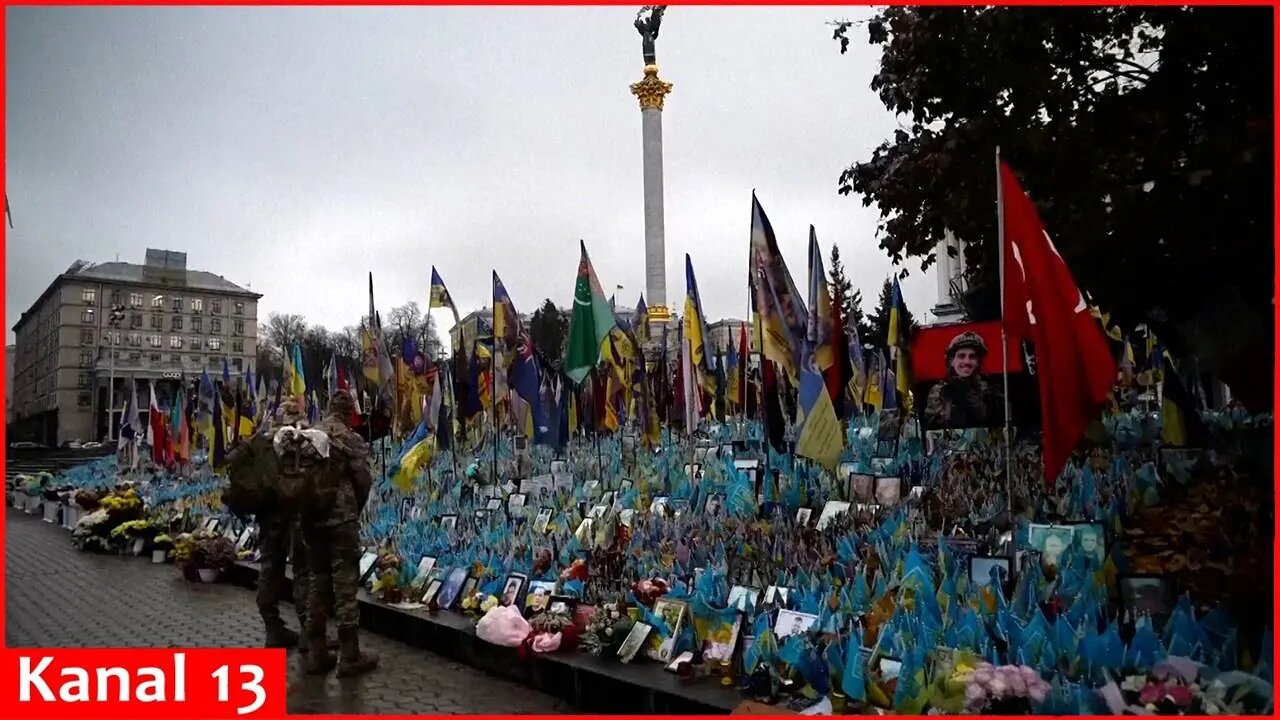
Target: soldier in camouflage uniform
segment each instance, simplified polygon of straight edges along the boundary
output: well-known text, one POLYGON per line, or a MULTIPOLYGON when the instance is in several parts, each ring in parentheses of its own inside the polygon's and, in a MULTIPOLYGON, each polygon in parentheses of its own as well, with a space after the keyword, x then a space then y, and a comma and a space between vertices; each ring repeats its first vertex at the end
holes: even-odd
POLYGON ((987 348, 981 336, 973 332, 963 332, 951 340, 946 351, 947 377, 930 390, 924 412, 925 426, 929 429, 940 428, 991 427, 1003 423, 1004 407, 1003 397, 999 390, 985 381, 981 373, 982 364, 987 354, 987 348))
POLYGON ((279 469, 272 446, 272 435, 265 424, 246 441, 238 443, 227 459, 232 486, 225 499, 237 514, 251 511, 259 527, 260 570, 256 600, 265 628, 265 647, 284 648, 298 646, 298 634, 286 627, 280 613, 279 602, 284 595, 287 567, 291 553, 294 567, 293 600, 300 627, 306 627, 306 606, 309 590, 310 569, 297 520, 277 503, 272 493, 279 469), (250 487, 249 494, 242 491, 250 487))
MULTIPOLYGON (((369 496, 372 485, 368 444, 347 425, 355 405, 347 391, 338 391, 331 400, 325 416, 315 427, 327 435, 329 442, 326 472, 316 479, 315 503, 303 512, 301 519, 303 534, 309 550, 312 572, 310 608, 328 608, 327 599, 332 598, 340 650, 336 663, 339 677, 361 674, 377 668, 378 658, 375 654, 362 652, 359 645, 359 613, 357 599, 360 553, 358 518, 369 496)), ((321 674, 333 667, 335 660, 324 646, 325 611, 310 612, 305 641, 311 645, 305 668, 308 673, 321 674)))

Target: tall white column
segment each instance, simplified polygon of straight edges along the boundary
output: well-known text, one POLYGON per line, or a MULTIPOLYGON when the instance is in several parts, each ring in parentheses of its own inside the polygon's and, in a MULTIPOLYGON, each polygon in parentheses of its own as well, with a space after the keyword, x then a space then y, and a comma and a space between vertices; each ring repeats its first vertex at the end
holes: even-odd
POLYGON ((650 306, 666 307, 665 238, 663 177, 662 114, 658 108, 642 109, 644 218, 646 271, 646 303, 650 306))
POLYGON ((630 86, 631 91, 639 100, 642 118, 643 173, 646 274, 646 300, 651 324, 667 323, 672 315, 667 305, 665 267, 665 240, 662 133, 662 113, 665 97, 671 92, 673 85, 658 78, 658 67, 652 63, 644 67, 644 79, 630 86))

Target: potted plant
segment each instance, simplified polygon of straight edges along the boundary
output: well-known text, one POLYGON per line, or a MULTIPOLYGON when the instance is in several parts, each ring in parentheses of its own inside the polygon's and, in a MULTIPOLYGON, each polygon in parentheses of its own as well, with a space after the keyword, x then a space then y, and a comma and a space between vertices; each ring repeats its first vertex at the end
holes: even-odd
POLYGON ((110 550, 110 533, 113 527, 107 511, 100 509, 84 515, 78 520, 72 536, 73 546, 81 550, 103 552, 110 550))
POLYGON ((168 533, 162 533, 153 538, 152 555, 152 562, 156 564, 162 564, 166 562, 169 551, 173 548, 174 544, 173 538, 168 533))
POLYGON ((220 535, 205 534, 197 537, 191 555, 190 564, 194 567, 201 582, 209 583, 216 582, 222 572, 228 570, 234 565, 236 558, 234 543, 229 539, 220 535))
POLYGON ((156 533, 156 527, 150 520, 144 519, 125 521, 111 530, 111 537, 126 544, 135 556, 141 555, 148 542, 156 533))
POLYGON ((21 481, 23 494, 25 495, 24 502, 24 512, 28 514, 34 514, 39 508, 45 485, 45 473, 36 473, 38 474, 23 477, 21 481))

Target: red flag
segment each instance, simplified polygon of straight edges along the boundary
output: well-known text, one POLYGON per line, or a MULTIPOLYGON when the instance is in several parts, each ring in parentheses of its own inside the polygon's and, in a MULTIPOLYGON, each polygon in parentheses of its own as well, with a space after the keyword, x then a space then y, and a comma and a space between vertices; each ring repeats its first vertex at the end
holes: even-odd
POLYGON ((1027 197, 1010 168, 1001 160, 999 169, 1004 228, 1004 322, 1010 341, 1028 339, 1034 343, 1040 394, 1046 483, 1053 483, 1083 436, 1086 427, 1106 401, 1115 377, 1115 363, 1100 325, 1095 321, 1067 266, 1050 239, 1031 200, 1027 197))
POLYGON ((852 364, 849 356, 848 341, 845 331, 845 319, 842 315, 841 308, 842 299, 839 288, 832 286, 831 318, 832 326, 829 332, 829 344, 831 348, 833 361, 824 373, 826 387, 831 398, 837 418, 842 420, 847 417, 845 400, 846 390, 852 378, 852 364))

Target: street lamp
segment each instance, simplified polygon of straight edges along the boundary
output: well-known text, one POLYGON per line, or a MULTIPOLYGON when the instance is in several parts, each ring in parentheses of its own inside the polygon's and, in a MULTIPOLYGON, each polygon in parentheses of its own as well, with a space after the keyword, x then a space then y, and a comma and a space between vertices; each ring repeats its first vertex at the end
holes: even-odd
POLYGON ((107 407, 108 411, 108 442, 114 440, 114 377, 115 335, 122 323, 125 315, 123 305, 117 303, 111 306, 110 315, 108 319, 109 375, 109 386, 107 407))

